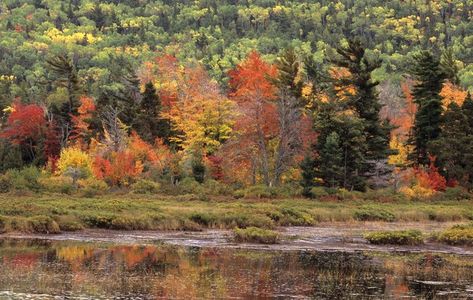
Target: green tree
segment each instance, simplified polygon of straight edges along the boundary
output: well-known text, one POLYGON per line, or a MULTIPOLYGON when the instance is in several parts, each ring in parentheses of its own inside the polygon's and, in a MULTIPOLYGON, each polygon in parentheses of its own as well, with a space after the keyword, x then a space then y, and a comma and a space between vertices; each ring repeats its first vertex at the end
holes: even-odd
POLYGON ((411 72, 416 82, 413 88, 412 94, 417 105, 417 110, 414 123, 413 131, 413 135, 410 140, 410 144, 414 146, 411 154, 410 159, 414 164, 425 165, 429 164, 429 153, 432 152, 429 145, 439 137, 441 130, 442 100, 439 94, 441 90, 445 75, 440 66, 439 60, 429 51, 422 51, 414 57, 415 61, 411 72))

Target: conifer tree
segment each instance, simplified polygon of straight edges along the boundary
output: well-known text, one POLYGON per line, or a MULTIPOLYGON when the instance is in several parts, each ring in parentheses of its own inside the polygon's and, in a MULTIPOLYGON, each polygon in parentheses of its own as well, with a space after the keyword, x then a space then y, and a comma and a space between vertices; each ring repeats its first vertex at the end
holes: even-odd
POLYGON ((369 59, 365 53, 365 49, 358 40, 349 40, 347 48, 341 48, 337 49, 339 56, 331 60, 338 67, 344 68, 350 72, 349 76, 335 79, 335 85, 346 90, 347 106, 355 111, 363 122, 365 129, 364 133, 367 145, 365 156, 366 160, 372 160, 387 159, 388 155, 392 154, 389 148, 390 132, 393 127, 387 122, 380 120, 380 111, 382 107, 379 101, 378 93, 375 87, 380 83, 372 79, 371 74, 373 71, 381 66, 381 60, 378 58, 369 59), (349 92, 351 86, 354 88, 354 93, 349 92))
POLYGON ((428 146, 440 136, 441 127, 442 103, 440 93, 445 76, 444 72, 441 70, 439 60, 428 51, 422 51, 414 57, 415 61, 412 71, 412 74, 416 82, 413 88, 412 94, 417 105, 417 110, 414 123, 413 131, 413 135, 410 140, 410 144, 413 145, 413 151, 411 154, 410 159, 414 164, 425 165, 429 164, 429 154, 431 150, 428 146))

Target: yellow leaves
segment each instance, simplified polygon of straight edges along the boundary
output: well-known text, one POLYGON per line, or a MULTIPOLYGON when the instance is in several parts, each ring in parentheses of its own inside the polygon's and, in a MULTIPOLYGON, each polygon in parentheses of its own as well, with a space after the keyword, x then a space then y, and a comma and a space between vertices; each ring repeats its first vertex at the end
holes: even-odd
POLYGON ((443 99, 442 103, 444 108, 446 109, 451 103, 455 103, 459 105, 460 106, 462 105, 467 96, 467 91, 464 90, 460 87, 455 85, 449 81, 448 81, 443 84, 443 86, 440 95, 443 99))
POLYGON ((412 147, 403 143, 404 142, 400 141, 399 137, 395 135, 391 138, 390 145, 390 149, 399 151, 398 152, 398 153, 394 155, 390 155, 388 159, 388 163, 392 165, 400 166, 404 166, 407 164, 408 160, 408 155, 412 149, 412 147))
POLYGON ((16 78, 16 76, 12 75, 0 75, 0 81, 14 81, 16 78))
POLYGON ((82 177, 89 177, 92 173, 92 161, 90 157, 87 153, 83 151, 78 148, 71 147, 69 148, 65 148, 61 151, 60 158, 58 161, 58 174, 66 174, 72 170, 76 170, 80 172, 82 177))
POLYGON ((57 30, 59 29, 53 27, 46 31, 45 34, 53 43, 75 44, 84 42, 85 40, 88 44, 92 44, 102 40, 100 37, 95 37, 92 33, 72 32, 66 28, 64 31, 57 30))

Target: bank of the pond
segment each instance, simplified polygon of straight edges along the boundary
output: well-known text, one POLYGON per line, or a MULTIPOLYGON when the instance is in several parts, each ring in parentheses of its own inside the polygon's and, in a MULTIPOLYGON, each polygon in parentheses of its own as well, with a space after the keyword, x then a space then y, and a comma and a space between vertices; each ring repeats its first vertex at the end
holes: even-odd
POLYGON ((466 245, 450 245, 426 238, 425 243, 417 245, 395 245, 371 244, 363 237, 367 233, 382 230, 388 231, 395 230, 406 230, 412 228, 416 228, 426 236, 433 235, 451 227, 454 223, 448 222, 440 223, 431 221, 422 223, 414 222, 391 222, 349 223, 340 222, 322 223, 312 227, 282 227, 273 229, 278 233, 278 242, 274 244, 258 243, 254 241, 236 241, 233 230, 207 229, 193 232, 189 231, 128 231, 97 229, 86 229, 82 231, 61 233, 53 235, 49 234, 8 233, 0 235, 0 239, 42 240, 61 241, 90 242, 98 242, 131 245, 148 245, 161 243, 180 246, 206 248, 220 248, 266 250, 271 251, 301 251, 306 250, 334 252, 350 252, 363 251, 386 252, 439 253, 445 253, 463 255, 473 255, 473 247, 466 245))
POLYGON ((473 220, 473 200, 432 202, 409 202, 345 201, 322 201, 302 199, 277 199, 265 200, 259 199, 251 200, 247 199, 217 198, 203 201, 192 195, 170 196, 150 195, 146 196, 129 194, 125 195, 112 194, 107 196, 88 198, 60 195, 18 196, 5 194, 0 197, 0 232, 53 233, 95 228, 121 230, 188 230, 245 228, 250 226, 268 229, 287 226, 314 226, 323 222, 343 222, 347 223, 368 222, 462 222, 473 220))

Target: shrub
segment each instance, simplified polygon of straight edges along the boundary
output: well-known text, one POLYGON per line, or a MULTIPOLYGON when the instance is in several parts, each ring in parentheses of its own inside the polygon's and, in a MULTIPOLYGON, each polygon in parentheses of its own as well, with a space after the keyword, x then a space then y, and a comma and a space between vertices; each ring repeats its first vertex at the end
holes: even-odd
POLYGON ((57 222, 61 231, 79 231, 84 229, 84 227, 79 221, 74 218, 67 216, 63 216, 58 219, 57 222))
POLYGON ((255 227, 249 227, 244 229, 238 228, 234 229, 234 240, 237 242, 259 243, 266 244, 276 244, 279 240, 279 234, 276 232, 271 230, 263 229, 255 227))
POLYGON ((27 225, 28 231, 30 231, 36 233, 40 233, 51 234, 58 233, 60 232, 60 228, 58 224, 50 217, 46 216, 36 216, 27 219, 27 225))
POLYGON ((41 175, 41 173, 39 169, 33 166, 32 166, 19 170, 8 170, 5 175, 10 179, 12 188, 18 190, 28 190, 36 192, 40 191, 41 187, 40 183, 38 181, 41 175))
POLYGON ((69 147, 71 148, 66 148, 61 151, 60 157, 57 163, 57 166, 59 174, 71 176, 73 178, 74 182, 79 179, 84 178, 89 178, 92 174, 92 161, 89 155, 85 152, 77 148, 69 147))
POLYGON ((354 212, 354 217, 356 220, 363 221, 383 221, 392 222, 396 220, 396 219, 395 215, 388 211, 384 210, 380 208, 370 207, 365 207, 354 212))
POLYGON ((141 194, 150 194, 157 193, 160 189, 160 184, 151 180, 141 179, 131 185, 131 189, 134 193, 141 194))
POLYGON ((180 182, 178 186, 181 193, 190 194, 199 194, 204 193, 204 191, 203 186, 196 181, 192 178, 190 177, 186 177, 180 182))
POLYGON ((245 195, 245 191, 242 189, 237 189, 239 190, 235 190, 233 193, 233 197, 236 199, 240 199, 244 197, 245 195))
POLYGON ((114 218, 113 218, 110 225, 111 225, 110 229, 123 230, 146 230, 151 229, 151 224, 150 219, 146 216, 118 216, 114 218))
POLYGON ((456 225, 452 227, 441 232, 437 237, 438 241, 446 243, 450 245, 466 245, 473 246, 473 223, 465 225, 456 225))
POLYGON ((259 198, 257 199, 266 198, 271 198, 275 196, 274 189, 265 185, 260 184, 262 185, 257 185, 251 186, 245 189, 245 198, 259 198))
POLYGON ((39 182, 44 189, 49 192, 58 193, 71 194, 75 188, 73 184, 73 182, 72 178, 68 177, 60 176, 52 176, 48 177, 43 177, 39 179, 39 182))
POLYGON ((318 198, 326 196, 330 195, 329 194, 326 190, 325 188, 321 187, 314 187, 310 190, 310 194, 312 198, 318 198))
POLYGON ((223 223, 228 227, 237 227, 244 228, 253 226, 263 228, 274 228, 274 222, 268 217, 264 215, 255 214, 249 215, 242 213, 235 212, 233 213, 229 213, 223 216, 222 219, 223 223))
POLYGON ((315 224, 316 223, 313 217, 307 213, 305 212, 300 211, 293 208, 283 208, 280 210, 282 214, 278 215, 272 215, 273 218, 276 217, 280 219, 278 221, 274 220, 280 225, 285 226, 310 226, 315 224))
POLYGON ((208 179, 203 185, 203 187, 206 193, 212 195, 231 195, 232 191, 231 187, 220 182, 212 179, 208 179))
POLYGON ((108 185, 105 181, 90 177, 90 178, 79 180, 78 183, 79 187, 83 192, 86 197, 92 197, 97 195, 102 194, 109 189, 108 185))
POLYGON ((368 233, 364 235, 364 238, 368 240, 372 244, 381 244, 404 245, 418 245, 423 243, 423 236, 421 232, 417 230, 404 230, 400 231, 380 231, 368 233))
POLYGON ((4 217, 0 216, 0 233, 2 233, 6 232, 6 219, 4 217))
POLYGON ((194 213, 190 215, 189 219, 194 222, 198 224, 202 225, 206 227, 211 227, 217 223, 217 217, 213 214, 208 213, 204 212, 194 212, 194 213))
POLYGON ((447 200, 445 201, 452 200, 466 200, 471 199, 471 196, 465 188, 458 186, 456 187, 448 187, 443 194, 439 194, 440 199, 438 200, 447 200))
POLYGON ((12 182, 8 175, 3 174, 1 175, 0 176, 0 193, 6 193, 10 191, 12 187, 12 182))

